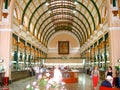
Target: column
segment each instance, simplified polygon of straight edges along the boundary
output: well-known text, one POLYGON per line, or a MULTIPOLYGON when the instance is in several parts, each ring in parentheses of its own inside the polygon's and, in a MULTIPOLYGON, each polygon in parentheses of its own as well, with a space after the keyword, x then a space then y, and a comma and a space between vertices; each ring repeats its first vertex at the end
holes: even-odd
MULTIPOLYGON (((119 64, 117 60, 120 58, 120 38, 119 40, 120 36, 120 19, 116 16, 114 15, 118 13, 116 13, 112 12, 115 10, 112 8, 111 9, 111 5, 109 0, 107 0, 108 13, 109 19, 108 21, 109 25, 108 23, 109 35, 109 44, 110 50, 109 48, 110 52, 110 65, 111 65, 113 69, 113 73, 114 75, 112 76, 116 76, 115 73, 115 66, 117 66, 119 64), (115 18, 117 19, 114 19, 115 18)), ((115 4, 116 0, 113 0, 112 5, 113 3, 114 8, 115 6, 116 2, 115 4)), ((116 8, 115 12, 116 12, 116 9, 118 11, 116 8)))
POLYGON ((36 59, 35 61, 36 57, 36 46, 34 49, 34 66, 36 61, 36 59))
POLYGON ((107 47, 106 46, 106 42, 104 42, 104 59, 105 63, 104 66, 105 64, 104 68, 106 71, 107 63, 107 58, 106 51, 107 53, 106 49, 107 47))
POLYGON ((119 18, 120 20, 120 0, 118 0, 118 8, 119 18))
POLYGON ((0 22, 2 20, 2 16, 3 12, 2 13, 3 7, 3 0, 0 0, 0 22))
POLYGON ((117 29, 116 31, 116 28, 113 28, 113 29, 109 31, 109 36, 110 34, 109 38, 110 37, 109 41, 110 39, 110 63, 112 67, 114 72, 114 77, 115 75, 115 65, 116 67, 119 63, 118 64, 118 59, 120 59, 120 26, 118 31, 117 29))
POLYGON ((94 67, 96 64, 96 52, 95 54, 96 50, 94 46, 94 67))
POLYGON ((8 31, 7 29, 4 31, 0 31, 0 58, 4 60, 5 76, 5 77, 9 77, 10 81, 11 79, 11 50, 12 46, 11 48, 12 42, 12 34, 10 28, 8 31))
POLYGON ((30 54, 28 60, 28 66, 32 65, 31 64, 31 56, 32 44, 30 47, 30 54))
POLYGON ((100 69, 100 44, 98 47, 98 53, 97 57, 98 61, 98 66, 100 69))
POLYGON ((40 66, 40 50, 38 48, 39 57, 38 55, 39 64, 40 66))
POLYGON ((26 68, 26 63, 27 55, 26 54, 27 42, 25 40, 24 52, 24 68, 26 68))
POLYGON ((16 70, 18 70, 19 64, 18 63, 19 59, 18 61, 19 57, 18 59, 19 47, 20 41, 20 37, 18 37, 17 40, 17 48, 15 54, 14 58, 15 56, 14 61, 16 61, 15 68, 16 66, 16 70))

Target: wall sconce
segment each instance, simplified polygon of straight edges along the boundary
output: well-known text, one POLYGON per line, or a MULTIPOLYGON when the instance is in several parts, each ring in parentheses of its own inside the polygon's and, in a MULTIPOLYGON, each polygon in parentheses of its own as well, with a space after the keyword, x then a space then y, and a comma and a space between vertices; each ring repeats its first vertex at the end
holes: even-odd
POLYGON ((120 63, 120 59, 118 59, 118 63, 120 63))
POLYGON ((0 63, 4 62, 4 60, 2 59, 0 59, 0 63))

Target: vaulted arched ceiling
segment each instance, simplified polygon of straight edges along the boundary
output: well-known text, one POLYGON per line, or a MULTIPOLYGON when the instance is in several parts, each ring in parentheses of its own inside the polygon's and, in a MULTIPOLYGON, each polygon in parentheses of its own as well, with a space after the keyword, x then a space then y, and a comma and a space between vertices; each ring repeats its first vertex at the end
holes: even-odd
POLYGON ((49 39, 57 32, 61 30, 64 31, 68 31, 75 35, 78 38, 80 45, 83 45, 89 38, 93 33, 96 28, 101 22, 101 18, 99 9, 101 5, 104 0, 17 0, 16 3, 16 5, 20 6, 21 12, 22 10, 21 20, 21 24, 27 27, 27 30, 31 33, 43 44, 47 47, 49 39))

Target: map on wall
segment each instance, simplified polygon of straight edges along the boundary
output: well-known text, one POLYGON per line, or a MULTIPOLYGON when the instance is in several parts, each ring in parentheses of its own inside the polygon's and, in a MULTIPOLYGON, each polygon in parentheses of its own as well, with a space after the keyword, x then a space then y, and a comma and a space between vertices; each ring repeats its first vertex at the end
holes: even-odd
POLYGON ((58 54, 69 54, 69 41, 58 41, 58 54))

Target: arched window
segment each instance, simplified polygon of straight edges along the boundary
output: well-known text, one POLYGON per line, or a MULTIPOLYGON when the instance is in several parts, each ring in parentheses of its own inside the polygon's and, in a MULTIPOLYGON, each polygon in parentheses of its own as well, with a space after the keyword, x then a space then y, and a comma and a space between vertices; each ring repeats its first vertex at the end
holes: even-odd
POLYGON ((20 25, 21 17, 21 12, 19 7, 17 5, 14 9, 13 14, 14 17, 18 22, 20 25))
POLYGON ((104 5, 101 10, 103 11, 101 11, 102 15, 102 21, 103 23, 108 14, 107 9, 108 8, 104 5))
POLYGON ((16 8, 15 7, 13 14, 13 15, 17 20, 18 18, 18 13, 16 8))

